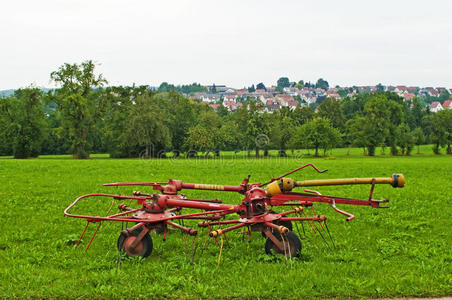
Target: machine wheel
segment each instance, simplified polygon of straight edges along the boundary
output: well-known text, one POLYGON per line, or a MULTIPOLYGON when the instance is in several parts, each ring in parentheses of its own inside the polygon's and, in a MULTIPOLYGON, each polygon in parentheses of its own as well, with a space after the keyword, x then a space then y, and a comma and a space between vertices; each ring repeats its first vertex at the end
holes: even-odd
MULTIPOLYGON (((302 246, 300 241, 297 235, 290 230, 284 237, 284 243, 287 251, 280 249, 275 245, 271 239, 267 238, 265 245, 265 252, 270 255, 279 254, 285 255, 288 257, 297 257, 301 250, 302 246)), ((278 240, 282 241, 281 233, 274 231, 273 233, 278 240)))
POLYGON ((135 248, 131 248, 130 245, 142 231, 141 227, 131 232, 128 238, 121 234, 118 239, 117 243, 117 247, 120 252, 125 252, 127 256, 131 257, 132 256, 140 256, 144 258, 150 255, 153 249, 153 244, 152 239, 148 233, 144 236, 142 240, 139 242, 135 248))
MULTIPOLYGON (((287 228, 291 231, 292 231, 293 227, 291 221, 275 221, 274 223, 278 225, 281 225, 287 228)), ((261 233, 264 238, 266 238, 266 236, 264 232, 261 233)), ((272 229, 272 232, 274 232, 276 231, 272 229)))

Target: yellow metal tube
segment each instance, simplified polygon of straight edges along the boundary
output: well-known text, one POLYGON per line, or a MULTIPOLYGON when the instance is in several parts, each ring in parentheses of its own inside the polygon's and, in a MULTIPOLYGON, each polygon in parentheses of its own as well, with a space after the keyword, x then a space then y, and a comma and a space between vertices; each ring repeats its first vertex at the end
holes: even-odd
POLYGON ((344 185, 365 184, 371 184, 374 179, 376 184, 390 184, 394 187, 403 187, 405 184, 405 180, 403 174, 395 174, 391 177, 383 178, 356 178, 334 179, 311 180, 297 181, 295 183, 295 187, 321 186, 338 185, 344 185))

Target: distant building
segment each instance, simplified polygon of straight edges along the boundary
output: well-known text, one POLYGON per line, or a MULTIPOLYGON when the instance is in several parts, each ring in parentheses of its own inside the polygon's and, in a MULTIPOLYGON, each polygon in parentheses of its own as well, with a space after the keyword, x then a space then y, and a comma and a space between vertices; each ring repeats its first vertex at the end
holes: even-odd
POLYGON ((416 96, 412 93, 407 92, 403 94, 402 93, 402 97, 403 97, 405 101, 409 101, 411 100, 416 96))
POLYGON ((430 111, 435 113, 439 111, 443 110, 443 108, 440 102, 436 101, 434 101, 430 106, 430 111))
POLYGON ((452 109, 452 100, 446 100, 442 105, 443 108, 446 109, 452 109))
POLYGON ((217 92, 224 92, 228 90, 229 88, 227 86, 223 85, 210 85, 205 87, 209 90, 207 91, 213 92, 214 86, 216 91, 217 92))

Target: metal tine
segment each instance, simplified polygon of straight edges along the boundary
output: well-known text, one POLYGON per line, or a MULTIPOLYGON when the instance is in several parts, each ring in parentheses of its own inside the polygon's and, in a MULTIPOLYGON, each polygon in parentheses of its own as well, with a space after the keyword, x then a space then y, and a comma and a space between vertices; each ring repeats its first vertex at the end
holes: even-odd
POLYGON ((326 220, 324 221, 326 229, 326 230, 329 236, 332 243, 334 249, 336 249, 336 247, 334 243, 334 241, 330 233, 330 231, 327 224, 326 220))
POLYGON ((192 265, 194 263, 194 259, 196 252, 196 251, 198 247, 199 236, 197 235, 193 237, 193 240, 195 240, 195 246, 193 250, 192 257, 192 262, 191 260, 192 265))
POLYGON ((324 237, 319 229, 318 230, 316 226, 314 223, 314 227, 316 227, 317 231, 320 235, 323 240, 329 249, 332 250, 329 244, 324 237))
POLYGON ((219 267, 221 260, 222 251, 223 247, 223 238, 221 234, 220 239, 221 237, 221 243, 220 250, 218 258, 217 267, 219 267))

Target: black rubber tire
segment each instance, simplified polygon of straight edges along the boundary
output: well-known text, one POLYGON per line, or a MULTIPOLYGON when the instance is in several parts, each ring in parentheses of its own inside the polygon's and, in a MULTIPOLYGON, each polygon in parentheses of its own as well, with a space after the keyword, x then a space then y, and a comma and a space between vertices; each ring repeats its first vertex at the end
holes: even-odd
MULTIPOLYGON (((148 256, 152 253, 153 247, 153 242, 151 237, 148 232, 143 238, 142 241, 144 249, 140 256, 144 258, 148 256)), ((125 250, 123 249, 126 238, 124 235, 120 234, 120 235, 117 242, 117 247, 120 252, 125 252, 125 250)), ((129 234, 132 236, 137 236, 141 233, 142 229, 141 226, 129 234)))
MULTIPOLYGON (((290 231, 285 235, 284 239, 286 244, 289 243, 289 247, 287 247, 287 251, 288 251, 290 247, 290 255, 292 257, 298 257, 301 251, 302 246, 300 240, 294 232, 290 231)), ((267 238, 265 245, 265 252, 270 255, 280 254, 284 255, 284 252, 277 248, 271 239, 267 238)), ((279 241, 283 241, 279 232, 272 232, 279 241)))

